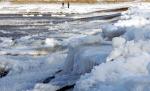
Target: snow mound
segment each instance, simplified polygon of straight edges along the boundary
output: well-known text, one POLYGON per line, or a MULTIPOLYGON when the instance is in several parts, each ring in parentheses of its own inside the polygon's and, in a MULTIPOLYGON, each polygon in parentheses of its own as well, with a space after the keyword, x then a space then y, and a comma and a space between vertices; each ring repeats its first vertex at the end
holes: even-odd
POLYGON ((89 73, 94 66, 97 65, 98 65, 106 61, 106 58, 109 54, 112 49, 111 45, 109 44, 104 44, 102 43, 107 43, 102 39, 101 35, 97 34, 99 35, 94 35, 75 38, 71 39, 68 46, 69 48, 68 54, 65 62, 63 68, 62 72, 57 75, 56 75, 54 79, 50 81, 50 84, 62 87, 64 86, 76 84, 74 83, 79 79, 82 74, 89 73))
POLYGON ((89 46, 80 46, 75 48, 71 48, 70 47, 69 54, 65 63, 64 72, 68 72, 66 73, 73 72, 75 74, 83 74, 89 72, 90 72, 93 67, 93 66, 97 65, 106 61, 106 57, 107 57, 111 50, 111 46, 109 45, 101 45, 100 47, 98 46, 93 46, 95 47, 89 46), (68 68, 69 66, 69 70, 68 68))
MULTIPOLYGON (((62 69, 66 56, 67 55, 63 52, 56 52, 58 53, 53 53, 53 54, 42 57, 30 57, 32 56, 23 57, 25 56, 21 57, 21 55, 18 59, 18 57, 9 57, 1 56, 1 60, 3 60, 4 61, 0 61, 0 66, 5 67, 7 68, 5 69, 9 69, 9 71, 8 75, 0 79, 0 85, 1 91, 26 91, 32 89, 33 89, 35 84, 40 83, 46 78, 52 75, 59 70, 62 69)), ((35 86, 35 88, 43 88, 44 87, 35 86)), ((36 91, 40 91, 40 89, 39 90, 36 91)), ((43 86, 46 87, 48 86, 43 86)))
POLYGON ((145 25, 150 23, 150 21, 146 19, 143 17, 137 16, 133 16, 135 17, 131 17, 133 18, 129 20, 123 20, 117 21, 119 22, 115 24, 115 26, 126 27, 141 27, 145 25))
POLYGON ((149 36, 150 32, 149 34, 150 16, 149 17, 150 13, 149 11, 150 7, 149 8, 147 4, 146 6, 142 5, 144 6, 136 6, 129 8, 129 10, 128 11, 123 13, 120 20, 115 23, 105 24, 101 25, 101 27, 103 31, 103 37, 107 38, 108 39, 112 39, 113 37, 117 37, 121 35, 123 35, 124 38, 128 40, 141 40, 148 39, 150 38, 149 36))
POLYGON ((117 37, 125 33, 125 29, 122 28, 114 25, 115 24, 103 24, 105 25, 101 25, 101 27, 103 31, 102 32, 102 36, 108 40, 112 40, 112 38, 117 37))
POLYGON ((128 12, 125 12, 121 18, 117 23, 103 25, 102 27, 104 35, 105 34, 112 36, 117 35, 113 33, 120 33, 120 31, 125 31, 118 37, 119 36, 112 37, 112 45, 113 49, 107 57, 106 60, 108 60, 104 63, 99 64, 99 65, 94 67, 91 72, 81 76, 81 77, 76 83, 76 87, 75 85, 74 91, 148 91, 150 90, 149 86, 150 82, 149 76, 150 77, 149 69, 150 67, 150 52, 149 48, 150 36, 149 38, 150 30, 150 15, 149 17, 150 12, 149 11, 150 7, 148 6, 138 6, 134 7, 131 7, 128 12))
POLYGON ((12 46, 14 43, 14 42, 11 38, 1 37, 0 38, 0 46, 4 48, 8 48, 12 46))
MULTIPOLYGON (((127 79, 131 77, 138 76, 144 76, 149 75, 149 70, 147 67, 149 66, 150 62, 150 54, 146 51, 141 48, 143 47, 142 45, 139 41, 139 43, 137 42, 129 41, 122 46, 122 45, 114 48, 112 52, 108 57, 109 59, 113 59, 113 61, 108 61, 110 62, 103 63, 98 66, 95 67, 92 71, 92 72, 81 77, 81 78, 76 84, 75 90, 73 91, 104 91, 105 88, 105 91, 116 91, 111 88, 115 88, 113 86, 114 83, 118 85, 119 83, 117 84, 118 81, 123 79, 127 79), (116 52, 118 52, 119 50, 119 52, 116 57, 116 55, 113 54, 116 52), (141 46, 139 46, 140 44, 141 46)), ((123 90, 121 89, 120 89, 121 91, 123 90)), ((119 91, 118 89, 117 91, 119 91)), ((123 91, 125 91, 124 89, 123 91)))
POLYGON ((91 35, 83 37, 72 39, 69 43, 69 50, 67 58, 65 64, 64 69, 64 73, 67 72, 67 73, 72 72, 76 74, 83 74, 87 72, 91 72, 90 71, 94 65, 99 64, 100 64, 100 63, 105 61, 106 57, 109 53, 111 50, 111 46, 109 42, 103 40, 102 36, 99 34, 97 35, 91 35), (106 43, 106 45, 103 45, 103 43, 106 43), (68 68, 69 66, 69 70, 68 68))
POLYGON ((74 38, 70 40, 68 45, 71 47, 75 47, 85 45, 95 44, 99 44, 103 42, 103 40, 102 36, 98 34, 99 35, 94 35, 84 36, 76 38, 74 38))
POLYGON ((47 46, 54 47, 60 43, 56 40, 52 38, 46 38, 45 41, 45 43, 47 46))
POLYGON ((37 85, 33 88, 35 89, 31 91, 55 91, 59 88, 56 86, 54 86, 50 84, 35 84, 37 85))

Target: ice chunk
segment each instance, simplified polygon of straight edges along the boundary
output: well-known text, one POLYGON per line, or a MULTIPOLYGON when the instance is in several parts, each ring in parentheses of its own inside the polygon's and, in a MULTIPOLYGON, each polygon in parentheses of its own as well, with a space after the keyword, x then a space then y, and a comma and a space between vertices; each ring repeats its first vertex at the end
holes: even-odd
POLYGON ((149 59, 150 59, 149 54, 145 53, 144 53, 139 56, 134 56, 126 58, 125 58, 122 57, 118 58, 112 62, 108 62, 101 64, 93 69, 92 72, 81 77, 81 79, 76 83, 76 87, 75 87, 74 91, 95 91, 104 90, 103 86, 104 86, 106 91, 115 91, 112 89, 113 87, 112 85, 118 81, 125 78, 128 78, 136 76, 144 76, 148 75, 148 71, 147 67, 150 62, 149 59), (111 87, 112 86, 111 90, 109 87, 111 87))
POLYGON ((7 46, 7 48, 12 46, 14 43, 14 42, 11 38, 1 37, 0 38, 0 42, 1 40, 0 46, 6 48, 7 46))
POLYGON ((70 39, 69 46, 71 47, 75 47, 85 45, 95 44, 99 44, 103 42, 104 42, 102 36, 98 34, 99 35, 91 35, 77 38, 75 38, 71 40, 70 39))
POLYGON ((115 47, 120 47, 124 45, 126 41, 124 38, 120 37, 117 37, 113 38, 112 42, 112 46, 115 47))
POLYGON ((112 40, 112 38, 117 37, 125 33, 125 29, 124 29, 120 27, 115 26, 112 24, 103 24, 105 25, 101 25, 102 31, 102 35, 103 37, 109 39, 107 40, 112 40))
POLYGON ((32 91, 55 91, 59 88, 56 86, 54 86, 50 84, 36 84, 36 85, 32 91))
POLYGON ((134 17, 128 20, 119 20, 115 25, 115 26, 126 27, 140 27, 146 25, 150 23, 150 21, 144 18, 145 17, 134 16, 134 17))
POLYGON ((58 41, 52 38, 46 38, 45 43, 47 45, 51 47, 56 47, 54 46, 58 45, 58 41))

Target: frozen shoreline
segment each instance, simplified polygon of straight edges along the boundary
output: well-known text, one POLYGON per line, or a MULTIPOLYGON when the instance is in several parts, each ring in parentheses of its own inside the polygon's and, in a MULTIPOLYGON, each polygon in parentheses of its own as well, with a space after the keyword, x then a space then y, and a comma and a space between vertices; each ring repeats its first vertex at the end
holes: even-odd
MULTIPOLYGON (((0 55, 0 68, 9 72, 7 75, 0 78, 0 90, 3 91, 55 91, 62 88, 66 86, 75 86, 74 91, 128 91, 128 89, 131 91, 150 91, 149 85, 150 81, 149 77, 150 75, 150 25, 150 10, 150 4, 144 4, 142 5, 134 5, 130 7, 128 11, 122 13, 122 16, 117 21, 113 22, 108 22, 104 19, 103 21, 99 20, 81 21, 77 21, 58 23, 53 23, 53 18, 51 22, 44 21, 46 20, 40 21, 43 25, 39 27, 38 26, 39 30, 35 29, 34 25, 39 24, 39 21, 34 21, 33 25, 28 22, 33 22, 31 18, 27 21, 23 21, 24 26, 19 25, 15 22, 22 22, 17 18, 10 22, 9 20, 10 18, 2 21, 1 24, 4 30, 0 30, 1 33, 8 36, 0 36, 0 42, 2 54, 6 54, 9 52, 13 54, 19 53, 23 55, 0 55), (39 52, 36 50, 46 50, 47 55, 25 55, 28 54, 35 54, 39 52), (18 34, 16 33, 28 34, 15 39, 11 33, 18 34), (63 46, 67 50, 60 50, 63 46), (46 82, 42 82, 49 78, 51 78, 46 82), (41 32, 42 28, 47 30, 41 32), (51 49, 56 51, 51 52, 51 49), (6 35, 10 33, 10 36, 6 35), (42 48, 46 47, 46 49, 43 49, 42 48), (18 25, 17 27, 14 25, 18 25), (41 49, 37 49, 40 47, 41 49)), ((4 9, 3 13, 17 13, 23 10, 30 12, 34 9, 40 13, 43 9, 45 13, 50 11, 47 10, 53 10, 50 12, 56 13, 60 12, 60 7, 57 7, 59 5, 54 5, 55 7, 48 7, 49 5, 42 7, 43 4, 37 5, 12 5, 9 9, 7 4, 3 4, 0 9, 4 9), (9 10, 14 9, 14 12, 9 10)), ((106 9, 106 5, 87 5, 89 11, 84 11, 86 10, 85 5, 81 6, 79 11, 79 6, 74 5, 71 9, 66 9, 61 12, 68 13, 86 13, 95 11, 99 10, 100 6, 106 9)), ((111 5, 109 8, 121 6, 122 5, 111 5)))

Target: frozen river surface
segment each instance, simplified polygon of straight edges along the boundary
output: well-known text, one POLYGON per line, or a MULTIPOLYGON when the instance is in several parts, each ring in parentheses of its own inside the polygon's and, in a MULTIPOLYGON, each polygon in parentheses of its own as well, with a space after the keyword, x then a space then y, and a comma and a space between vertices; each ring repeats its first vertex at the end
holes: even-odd
MULTIPOLYGON (((41 5, 11 5, 11 7, 1 4, 0 10, 3 10, 0 15, 0 91, 70 91, 68 90, 75 91, 150 91, 150 20, 150 3, 144 3, 132 2, 130 8, 126 8, 111 10, 107 10, 117 5, 108 4, 112 7, 109 7, 106 5, 93 5, 85 8, 85 6, 79 7, 76 5, 71 9, 66 9, 56 8, 55 9, 56 5, 52 5, 53 7, 47 7, 48 5, 43 6, 41 5), (46 9, 49 13, 37 14, 29 13, 22 15, 20 11, 25 10, 30 11, 34 9, 36 12, 41 12, 46 9), (86 12, 89 10, 93 10, 94 6, 94 12, 86 12), (49 10, 52 10, 53 14, 51 16, 49 10), (63 9, 65 14, 60 15, 63 9), (106 10, 100 8, 105 7, 106 10), (82 10, 77 10, 80 8, 82 10), (79 12, 77 14, 76 10, 79 12), (75 14, 71 12, 76 12, 75 14), (100 11, 96 10, 100 9, 100 11)), ((124 4, 117 4, 120 5, 127 7, 129 3, 124 4)))
MULTIPOLYGON (((53 16, 48 15, 50 14, 37 15, 33 15, 11 14, 1 14, 0 17, 0 55, 1 59, 0 64, 0 69, 2 69, 0 83, 0 90, 3 91, 21 91, 32 90, 37 83, 47 83, 51 81, 47 79, 52 77, 59 71, 64 69, 64 63, 66 60, 67 54, 72 55, 72 53, 70 53, 70 45, 71 45, 78 42, 74 42, 74 40, 79 39, 83 37, 96 35, 102 32, 100 28, 100 24, 106 23, 109 22, 114 22, 119 19, 120 13, 116 12, 117 13, 111 13, 106 15, 88 16, 84 17, 84 15, 79 15, 79 17, 75 18, 73 17, 77 15, 71 15, 63 17, 53 16), (68 54, 68 50, 69 48, 69 52, 68 54)), ((70 85, 74 84, 77 79, 79 79, 79 75, 78 75, 74 77, 70 76, 70 80, 72 80, 72 83, 68 84, 64 83, 60 83, 56 81, 60 87, 58 87, 58 89, 68 85, 70 85)), ((87 50, 91 46, 91 50, 95 50, 95 47, 99 45, 95 44, 97 45, 87 46, 87 50)), ((101 50, 98 46, 97 50, 101 50)), ((82 50, 86 50, 85 49, 81 47, 82 50)), ((51 82, 55 82, 55 78, 54 81, 51 82)), ((64 79, 66 78, 61 78, 64 79)))

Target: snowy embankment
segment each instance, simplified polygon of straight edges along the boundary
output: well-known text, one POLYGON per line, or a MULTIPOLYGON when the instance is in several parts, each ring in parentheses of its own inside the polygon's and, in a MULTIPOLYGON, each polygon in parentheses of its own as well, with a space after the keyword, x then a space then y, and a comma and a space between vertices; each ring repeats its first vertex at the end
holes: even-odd
POLYGON ((50 88, 54 88, 50 91, 55 91, 63 86, 72 85, 76 82, 75 86, 74 91, 148 91, 150 90, 149 86, 150 82, 149 76, 150 78, 150 44, 149 46, 150 39, 149 35, 150 31, 149 32, 150 20, 149 12, 150 6, 136 6, 131 8, 127 12, 123 14, 122 18, 118 22, 111 24, 106 24, 102 25, 103 33, 97 35, 84 37, 77 39, 73 40, 70 45, 69 52, 64 67, 63 71, 55 76, 55 78, 50 81, 49 84, 37 84, 34 89, 34 91, 49 91, 50 88), (111 39, 113 41, 107 41, 111 39))
MULTIPOLYGON (((89 91, 93 90, 97 91, 101 90, 108 91, 121 91, 119 90, 125 91, 129 90, 134 91, 138 90, 145 91, 149 90, 149 86, 148 88, 149 82, 149 65, 150 61, 148 60, 150 59, 149 50, 149 6, 145 7, 140 6, 142 7, 132 7, 128 12, 124 14, 121 20, 114 24, 110 24, 102 26, 102 28, 104 32, 95 36, 89 36, 76 39, 70 42, 69 47, 69 52, 65 66, 62 72, 63 73, 58 74, 50 83, 50 87, 56 86, 58 88, 62 86, 74 84, 83 73, 84 75, 77 82, 75 86, 74 91, 89 91), (107 41, 113 39, 112 43, 111 47, 111 42, 107 41), (116 37, 121 36, 117 38, 113 38, 116 37), (94 68, 95 65, 99 65, 95 67, 94 68), (90 70, 94 67, 92 71, 90 70), (87 74, 84 73, 90 72, 87 74), (138 9, 139 11, 136 10, 138 9)), ((48 85, 43 85, 39 84, 35 86, 35 90, 40 89, 44 90, 44 86, 46 90, 49 86, 48 85)))
POLYGON ((112 51, 107 58, 107 61, 97 66, 92 69, 91 73, 88 73, 82 76, 79 81, 77 81, 74 91, 148 91, 150 90, 149 86, 150 82, 149 76, 150 78, 150 51, 149 47, 150 47, 149 43, 150 35, 149 37, 150 31, 150 7, 148 6, 144 6, 140 5, 142 6, 134 7, 130 8, 130 9, 127 13, 123 14, 122 19, 120 20, 116 23, 112 24, 104 25, 105 26, 103 30, 105 30, 109 31, 111 27, 112 31, 120 32, 120 29, 125 31, 125 33, 119 37, 113 38, 112 43, 113 49, 112 51))

